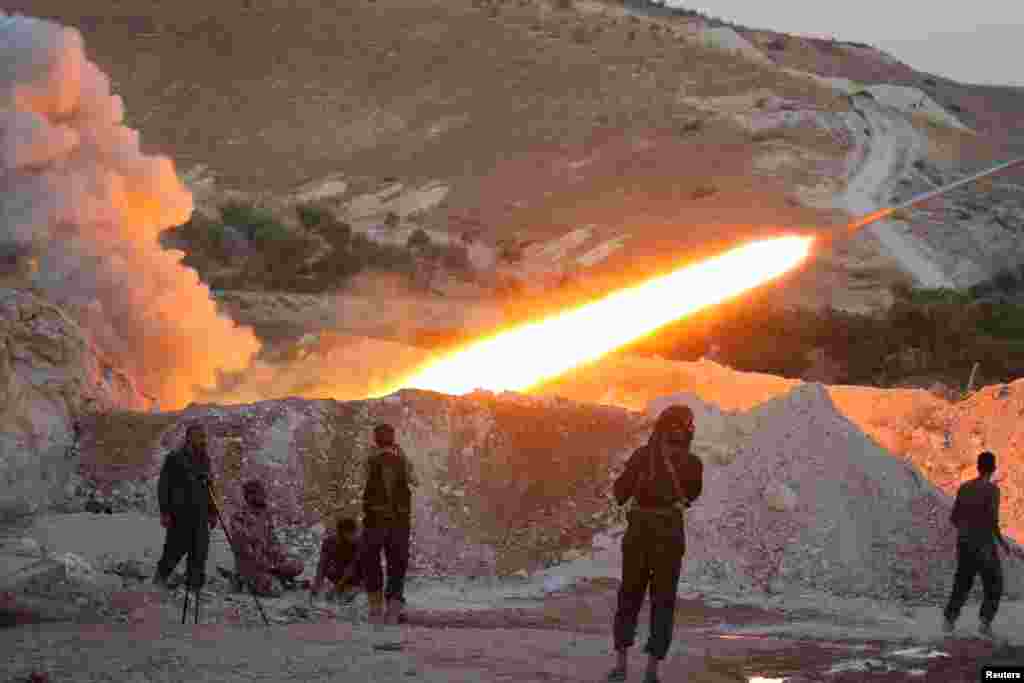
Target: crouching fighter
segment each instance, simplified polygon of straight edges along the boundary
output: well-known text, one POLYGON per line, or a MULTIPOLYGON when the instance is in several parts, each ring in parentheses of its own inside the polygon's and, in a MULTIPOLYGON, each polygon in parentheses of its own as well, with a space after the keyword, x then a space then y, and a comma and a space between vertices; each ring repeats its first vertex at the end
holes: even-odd
POLYGON ((337 523, 335 532, 327 535, 322 542, 319 562, 316 577, 311 587, 311 599, 319 594, 325 581, 331 584, 330 594, 347 602, 355 596, 355 592, 362 584, 362 574, 361 541, 355 520, 350 518, 342 518, 337 523))

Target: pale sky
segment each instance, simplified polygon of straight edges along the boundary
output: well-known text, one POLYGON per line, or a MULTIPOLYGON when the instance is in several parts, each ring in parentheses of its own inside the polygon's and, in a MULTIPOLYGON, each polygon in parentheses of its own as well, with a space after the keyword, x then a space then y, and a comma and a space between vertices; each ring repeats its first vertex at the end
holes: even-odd
POLYGON ((706 0, 702 3, 679 0, 668 0, 665 4, 680 6, 753 28, 866 43, 886 51, 913 68, 967 83, 1024 86, 1024 0, 972 0, 968 2, 933 0, 741 0, 706 0))

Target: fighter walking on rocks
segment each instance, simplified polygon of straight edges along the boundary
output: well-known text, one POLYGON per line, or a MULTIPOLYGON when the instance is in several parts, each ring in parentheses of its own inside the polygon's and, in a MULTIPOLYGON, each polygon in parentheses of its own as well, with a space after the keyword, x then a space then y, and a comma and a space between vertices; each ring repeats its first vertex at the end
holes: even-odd
POLYGON ((157 585, 166 586, 169 576, 183 557, 187 555, 187 588, 198 593, 205 584, 205 569, 209 550, 210 532, 217 522, 216 515, 212 514, 208 487, 211 480, 211 464, 207 449, 207 437, 204 429, 198 422, 187 426, 184 445, 166 456, 158 481, 158 493, 161 524, 166 530, 165 545, 153 580, 157 585))
POLYGON ((617 663, 608 676, 608 681, 625 681, 627 676, 628 649, 634 644, 639 613, 649 586, 651 595, 650 634, 645 650, 649 656, 644 683, 658 683, 659 663, 666 657, 672 637, 677 589, 685 547, 684 511, 701 495, 703 483, 703 464, 690 450, 694 434, 694 414, 687 405, 673 405, 662 412, 657 419, 650 440, 630 457, 622 474, 614 483, 614 494, 618 504, 623 505, 632 499, 636 502, 628 514, 628 527, 622 542, 623 562, 622 579, 614 622, 614 645, 617 656, 617 663))

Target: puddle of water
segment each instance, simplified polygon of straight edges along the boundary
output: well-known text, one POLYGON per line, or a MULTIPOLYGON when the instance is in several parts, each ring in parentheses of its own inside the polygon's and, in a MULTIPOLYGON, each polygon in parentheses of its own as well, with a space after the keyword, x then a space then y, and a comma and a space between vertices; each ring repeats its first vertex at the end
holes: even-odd
POLYGON ((866 673, 870 672, 889 671, 893 669, 881 659, 858 659, 842 661, 832 666, 827 673, 832 674, 848 672, 861 672, 866 673))
POLYGON ((951 657, 950 654, 936 650, 923 647, 915 647, 896 651, 891 653, 892 656, 903 657, 917 659, 931 659, 941 657, 951 657))
POLYGON ((727 640, 765 640, 765 638, 761 636, 751 635, 745 635, 725 634, 723 635, 716 635, 717 638, 727 640))

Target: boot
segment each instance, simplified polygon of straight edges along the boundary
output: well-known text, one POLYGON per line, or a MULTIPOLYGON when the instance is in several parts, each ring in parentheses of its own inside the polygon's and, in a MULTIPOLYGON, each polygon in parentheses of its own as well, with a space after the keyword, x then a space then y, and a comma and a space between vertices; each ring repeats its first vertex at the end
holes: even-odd
POLYGON ((368 593, 369 611, 369 618, 371 622, 378 622, 384 617, 384 600, 382 591, 378 591, 368 593))
POLYGON ((994 638, 991 621, 981 620, 979 630, 982 636, 989 638, 994 638))
POLYGON ((386 623, 390 625, 397 625, 402 621, 403 611, 403 605, 401 599, 388 599, 386 609, 386 623))

